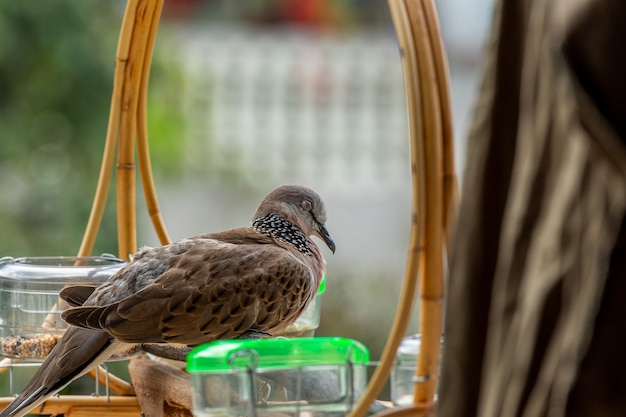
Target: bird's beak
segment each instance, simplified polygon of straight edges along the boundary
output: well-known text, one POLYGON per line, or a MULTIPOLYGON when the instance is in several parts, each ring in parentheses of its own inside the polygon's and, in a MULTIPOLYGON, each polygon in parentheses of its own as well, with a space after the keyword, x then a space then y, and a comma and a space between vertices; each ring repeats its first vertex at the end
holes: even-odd
POLYGON ((326 243, 328 247, 332 252, 334 255, 336 247, 334 242, 324 225, 320 223, 318 223, 318 227, 319 237, 326 243))

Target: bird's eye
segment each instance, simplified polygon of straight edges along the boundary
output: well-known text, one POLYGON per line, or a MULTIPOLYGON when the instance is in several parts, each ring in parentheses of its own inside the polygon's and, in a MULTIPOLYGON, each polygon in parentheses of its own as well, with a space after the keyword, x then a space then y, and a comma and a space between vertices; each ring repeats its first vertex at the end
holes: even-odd
POLYGON ((312 210, 313 204, 310 200, 306 199, 301 202, 301 207, 304 211, 308 211, 307 212, 312 210))

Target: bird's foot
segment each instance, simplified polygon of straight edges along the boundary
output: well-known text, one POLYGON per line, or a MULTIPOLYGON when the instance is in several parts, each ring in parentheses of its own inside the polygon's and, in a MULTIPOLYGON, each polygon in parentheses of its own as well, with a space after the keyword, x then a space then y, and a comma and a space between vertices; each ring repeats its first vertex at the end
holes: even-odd
POLYGON ((181 344, 157 344, 145 343, 140 345, 140 350, 146 353, 149 353, 162 358, 178 361, 185 362, 188 354, 192 348, 181 344))
MULTIPOLYGON (((179 361, 186 361, 186 358, 192 348, 181 344, 167 344, 145 343, 139 346, 139 350, 162 358, 179 361)), ((256 330, 249 330, 234 339, 258 339, 273 338, 272 334, 256 330)))
POLYGON ((248 330, 234 339, 259 339, 274 338, 271 334, 264 332, 256 330, 248 330))

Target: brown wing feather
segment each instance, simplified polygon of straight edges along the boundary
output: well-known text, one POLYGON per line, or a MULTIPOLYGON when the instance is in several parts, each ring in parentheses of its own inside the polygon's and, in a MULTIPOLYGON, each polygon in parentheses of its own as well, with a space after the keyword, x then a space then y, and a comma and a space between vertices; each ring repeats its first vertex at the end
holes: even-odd
POLYGON ((67 302, 69 306, 73 307, 82 306, 89 296, 93 293, 96 288, 96 285, 71 285, 73 286, 66 287, 61 290, 59 295, 61 299, 67 302))
POLYGON ((173 342, 194 345, 215 339, 232 338, 252 329, 269 332, 287 326, 298 317, 314 295, 314 281, 309 267, 295 255, 275 245, 228 245, 207 239, 204 243, 195 245, 185 252, 171 257, 169 269, 141 290, 118 301, 105 306, 87 306, 70 309, 64 313, 65 320, 74 325, 99 330, 105 330, 119 340, 132 343, 153 342, 173 342))

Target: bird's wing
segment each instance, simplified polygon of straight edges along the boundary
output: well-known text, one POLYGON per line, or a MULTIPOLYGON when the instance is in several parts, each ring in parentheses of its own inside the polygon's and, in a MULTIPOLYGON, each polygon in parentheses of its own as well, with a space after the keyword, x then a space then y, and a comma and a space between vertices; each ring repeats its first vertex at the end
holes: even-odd
POLYGON ((63 288, 58 295, 61 299, 68 303, 69 306, 72 307, 82 306, 84 303, 97 287, 98 286, 92 285, 74 285, 63 288))
POLYGON ((85 306, 69 309, 62 316, 69 324, 96 330, 104 330, 120 340, 132 343, 149 343, 170 342, 194 345, 216 339, 233 338, 250 329, 267 331, 290 324, 299 316, 314 295, 314 282, 310 268, 300 259, 288 251, 275 245, 243 244, 229 244, 210 239, 200 239, 196 244, 170 259, 168 269, 143 289, 116 302, 102 306, 85 306))

